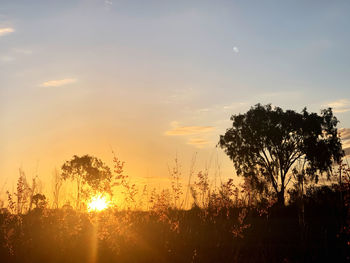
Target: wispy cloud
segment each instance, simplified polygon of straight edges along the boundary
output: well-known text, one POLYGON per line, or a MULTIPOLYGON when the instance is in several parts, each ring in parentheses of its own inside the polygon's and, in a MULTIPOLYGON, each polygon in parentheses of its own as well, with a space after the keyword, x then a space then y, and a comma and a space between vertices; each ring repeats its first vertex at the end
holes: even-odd
POLYGON ((67 79, 56 80, 52 80, 45 82, 40 85, 42 87, 59 87, 70 84, 77 82, 77 79, 73 78, 65 78, 67 79))
POLYGON ((7 62, 11 62, 15 60, 16 59, 12 56, 4 55, 5 56, 1 56, 0 59, 1 61, 6 63, 7 62))
POLYGON ((224 105, 223 108, 225 110, 230 110, 240 108, 245 106, 248 104, 245 102, 235 102, 233 103, 232 103, 228 105, 224 105))
POLYGON ((14 28, 8 27, 4 28, 0 28, 0 36, 2 36, 6 35, 15 31, 14 28))
POLYGON ((107 11, 109 11, 111 8, 113 4, 114 3, 110 0, 105 0, 104 2, 104 6, 107 11))
POLYGON ((13 48, 12 51, 19 54, 30 55, 33 53, 32 50, 19 48, 13 48))
POLYGON ((340 130, 340 134, 342 142, 342 146, 344 151, 347 156, 350 155, 350 128, 343 128, 341 129, 340 130))
POLYGON ((165 132, 166 135, 171 136, 183 136, 187 138, 188 139, 187 144, 195 146, 195 147, 202 148, 210 144, 210 141, 206 139, 206 137, 210 136, 211 132, 216 128, 213 126, 179 126, 179 122, 174 121, 170 123, 173 128, 165 132))
POLYGON ((341 130, 340 128, 340 133, 342 141, 343 140, 350 140, 350 128, 342 128, 341 130))
POLYGON ((249 104, 246 102, 234 102, 230 104, 216 104, 206 108, 200 108, 196 110, 196 113, 200 113, 199 114, 212 112, 213 113, 225 113, 226 116, 226 112, 229 111, 234 110, 241 109, 247 106, 249 104))
POLYGON ((7 51, 7 52, 2 55, 0 55, 0 62, 7 63, 12 62, 16 60, 20 57, 23 56, 28 56, 32 54, 32 51, 28 49, 24 49, 12 48, 7 51))
POLYGON ((215 129, 215 127, 211 126, 184 126, 180 127, 176 127, 170 130, 166 131, 166 135, 176 136, 187 135, 191 135, 209 132, 215 129))
POLYGON ((106 0, 104 1, 105 5, 109 5, 107 6, 113 5, 113 2, 109 0, 106 0))
POLYGON ((190 140, 189 138, 188 144, 193 145, 197 147, 201 148, 210 143, 211 142, 205 139, 197 138, 191 138, 190 140))
POLYGON ((341 113, 345 112, 350 111, 350 101, 347 99, 339 99, 339 100, 331 102, 330 102, 325 106, 331 107, 335 113, 341 113))

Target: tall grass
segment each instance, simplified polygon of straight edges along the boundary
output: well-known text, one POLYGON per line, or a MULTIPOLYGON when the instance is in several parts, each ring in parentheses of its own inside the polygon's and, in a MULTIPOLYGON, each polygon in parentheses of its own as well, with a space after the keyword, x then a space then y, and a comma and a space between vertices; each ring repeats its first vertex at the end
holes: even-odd
POLYGON ((300 191, 300 180, 294 180, 295 187, 290 190, 290 203, 286 208, 274 206, 276 200, 267 187, 258 187, 257 182, 246 180, 241 185, 235 185, 232 178, 215 185, 215 174, 210 176, 209 169, 195 172, 193 158, 186 186, 181 164, 176 157, 169 169, 170 189, 153 189, 148 186, 139 187, 124 171, 124 163, 114 156, 114 191, 119 193, 123 201, 123 206, 112 206, 101 212, 88 212, 74 208, 68 204, 61 206, 59 200, 62 183, 59 179, 58 172, 54 173, 52 201, 48 202, 37 186, 37 177, 29 184, 24 172, 20 170, 16 192, 7 192, 8 200, 0 212, 0 257, 3 262, 315 262, 328 261, 339 262, 349 259, 350 235, 350 170, 348 165, 342 164, 335 173, 337 184, 319 187, 312 184, 303 184, 303 191, 300 191))

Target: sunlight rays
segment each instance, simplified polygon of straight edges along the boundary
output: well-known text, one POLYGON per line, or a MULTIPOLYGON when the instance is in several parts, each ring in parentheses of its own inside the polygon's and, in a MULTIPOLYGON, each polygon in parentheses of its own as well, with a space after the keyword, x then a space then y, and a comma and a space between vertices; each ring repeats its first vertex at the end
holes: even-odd
POLYGON ((92 197, 90 202, 88 204, 88 211, 90 212, 94 212, 92 211, 98 212, 103 210, 109 207, 109 202, 105 197, 100 194, 92 197))

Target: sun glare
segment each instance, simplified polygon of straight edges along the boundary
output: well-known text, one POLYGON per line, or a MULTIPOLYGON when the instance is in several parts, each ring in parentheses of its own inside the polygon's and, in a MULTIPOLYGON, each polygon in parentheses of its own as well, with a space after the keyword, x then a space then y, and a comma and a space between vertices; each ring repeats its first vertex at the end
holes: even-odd
POLYGON ((96 211, 101 211, 107 208, 108 206, 108 202, 104 196, 100 195, 97 195, 93 197, 92 196, 91 200, 88 205, 88 210, 89 212, 96 211))

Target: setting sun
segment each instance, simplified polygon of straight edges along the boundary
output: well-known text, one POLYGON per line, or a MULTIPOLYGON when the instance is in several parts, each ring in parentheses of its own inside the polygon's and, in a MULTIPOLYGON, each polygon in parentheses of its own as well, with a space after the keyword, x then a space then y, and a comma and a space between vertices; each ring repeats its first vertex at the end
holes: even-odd
POLYGON ((0 0, 0 263, 72 262, 77 263, 150 263, 154 262, 179 263, 259 263, 284 262, 295 263, 350 262, 350 0, 247 0, 176 0, 32 0, 0 0))
POLYGON ((108 206, 108 202, 105 197, 100 195, 97 195, 93 197, 92 196, 91 200, 88 205, 88 210, 89 212, 94 211, 101 211, 107 208, 108 206))

